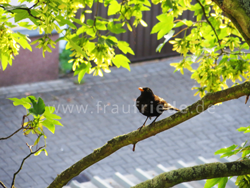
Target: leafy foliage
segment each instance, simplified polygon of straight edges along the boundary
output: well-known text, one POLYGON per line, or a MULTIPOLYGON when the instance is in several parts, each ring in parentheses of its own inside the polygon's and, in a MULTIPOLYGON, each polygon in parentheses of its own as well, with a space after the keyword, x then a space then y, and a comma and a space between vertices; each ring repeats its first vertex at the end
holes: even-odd
MULTIPOLYGON (((17 98, 9 98, 9 100, 13 101, 13 105, 16 106, 21 105, 27 110, 27 114, 23 117, 28 117, 28 121, 26 122, 23 121, 22 128, 23 126, 23 133, 25 136, 31 133, 37 135, 37 138, 34 143, 33 146, 37 145, 40 141, 40 138, 43 137, 44 139, 45 147, 46 145, 46 140, 47 136, 45 135, 44 128, 45 127, 54 134, 55 130, 55 125, 64 126, 57 120, 62 118, 61 117, 55 114, 54 115, 55 107, 45 106, 44 102, 40 97, 37 99, 33 96, 27 96, 29 97, 19 99, 17 98), (33 119, 29 119, 30 115, 33 119)), ((40 150, 34 155, 39 155, 43 150, 47 156, 48 154, 45 148, 44 148, 40 150)))
MULTIPOLYGON (((17 26, 23 27, 29 29, 38 29, 40 33, 46 34, 31 44, 37 44, 36 48, 42 48, 44 57, 46 51, 51 52, 51 47, 55 48, 55 43, 62 39, 68 41, 66 49, 72 51, 71 58, 68 63, 73 64, 72 68, 80 81, 86 73, 96 75, 103 76, 103 72, 110 72, 109 67, 113 65, 129 69, 129 65, 130 61, 122 54, 115 54, 115 48, 118 48, 125 54, 129 53, 134 55, 133 51, 125 41, 119 41, 114 35, 126 32, 126 29, 133 31, 132 26, 136 27, 139 24, 147 28, 147 24, 143 19, 143 11, 150 11, 151 3, 147 0, 139 0, 124 1, 120 2, 116 0, 95 1, 91 0, 84 1, 72 0, 41 1, 33 0, 26 1, 22 0, 19 3, 31 2, 35 4, 31 7, 21 4, 16 6, 10 5, 10 1, 1 1, 0 5, 1 21, 0 29, 1 31, 0 36, 1 44, 7 45, 0 45, 0 56, 3 69, 6 69, 7 65, 12 65, 12 60, 18 53, 20 46, 32 50, 27 37, 19 33, 12 33, 11 28, 17 26), (96 10, 94 19, 85 19, 87 14, 93 12, 87 8, 92 9, 95 2, 97 7, 102 5, 108 8, 107 17, 100 17, 96 10), (49 34, 54 30, 65 35, 56 41, 51 40, 49 34), (75 18, 76 11, 80 8, 84 8, 79 19, 75 18), (15 24, 10 23, 8 18, 14 18, 15 24), (59 26, 69 25, 67 29, 61 29, 59 26), (33 24, 23 21, 25 19, 29 19, 33 24), (79 28, 76 27, 75 23, 80 24, 79 28)), ((183 61, 170 64, 183 74, 183 69, 187 69, 192 72, 192 78, 198 82, 199 86, 194 88, 201 97, 207 92, 214 92, 228 87, 227 80, 231 80, 236 83, 244 79, 249 80, 250 73, 249 72, 250 66, 249 62, 250 54, 244 52, 243 49, 248 49, 248 46, 238 31, 228 17, 224 16, 221 9, 214 3, 210 0, 199 0, 196 4, 191 4, 191 0, 152 0, 152 4, 161 4, 162 14, 157 16, 158 22, 152 29, 151 33, 157 33, 157 39, 165 38, 164 42, 158 46, 156 50, 160 51, 166 42, 173 44, 173 50, 183 55, 183 61), (187 10, 192 11, 196 19, 195 21, 185 19, 181 20, 177 17, 187 10), (184 27, 181 31, 175 34, 175 28, 184 27), (184 38, 178 38, 178 35, 184 31, 184 38), (198 62, 198 66, 192 65, 198 62), (169 39, 174 37, 174 41, 169 39)))
MULTIPOLYGON (((241 153, 241 160, 249 159, 250 155, 250 145, 246 143, 249 141, 245 141, 245 142, 240 145, 242 146, 235 145, 229 146, 231 147, 222 148, 216 151, 215 154, 216 155, 221 154, 220 158, 233 156, 234 155, 241 153)), ((221 178, 216 178, 208 180, 207 181, 205 185, 205 188, 210 188, 217 184, 218 184, 218 188, 223 188, 225 187, 228 180, 229 179, 226 177, 221 178)), ((242 188, 246 188, 250 186, 250 176, 248 175, 244 175, 242 176, 238 176, 235 184, 239 187, 242 188)), ((246 127, 241 127, 237 129, 240 132, 249 133, 250 131, 250 126, 246 127)))
POLYGON ((35 4, 28 8, 24 3, 17 6, 9 5, 10 1, 0 1, 1 21, 2 21, 0 37, 2 39, 1 44, 8 44, 0 46, 0 56, 3 69, 7 67, 8 64, 12 65, 12 60, 18 53, 21 45, 24 48, 32 49, 28 42, 28 38, 20 34, 13 33, 10 28, 17 26, 23 27, 27 29, 35 29, 39 30, 40 34, 44 33, 44 36, 31 43, 31 45, 37 44, 36 48, 41 48, 44 56, 46 51, 51 52, 49 45, 54 48, 57 41, 64 39, 68 42, 65 50, 72 50, 71 58, 68 62, 73 64, 73 69, 78 77, 79 82, 86 73, 96 75, 103 76, 103 72, 110 72, 109 66, 115 65, 124 67, 128 69, 130 61, 122 54, 115 54, 115 48, 119 48, 124 54, 134 54, 133 50, 129 46, 125 41, 120 41, 112 35, 126 32, 125 25, 132 32, 132 27, 129 22, 133 18, 133 26, 140 24, 146 27, 146 23, 142 18, 142 11, 148 11, 151 5, 148 0, 136 0, 119 2, 115 0, 96 1, 97 6, 103 5, 108 8, 108 16, 118 15, 114 18, 101 18, 96 11, 94 19, 85 20, 85 15, 92 12, 86 8, 93 8, 94 0, 83 1, 73 0, 58 0, 54 1, 40 0, 31 0, 27 1, 21 0, 20 3, 31 2, 35 4), (51 40, 49 34, 54 30, 65 35, 56 41, 51 40), (75 18, 76 11, 80 8, 85 8, 81 14, 80 19, 75 18), (8 22, 9 18, 14 18, 15 24, 8 22), (61 29, 59 26, 69 25, 67 29, 61 29), (113 59, 123 59, 118 63, 114 63, 113 59), (33 24, 22 20, 29 19, 33 24), (80 24, 78 29, 74 23, 80 24), (93 68, 91 62, 96 63, 93 68))
MULTIPOLYGON (((153 28, 151 33, 157 33, 157 38, 160 39, 164 36, 166 40, 156 48, 159 52, 172 35, 174 40, 169 41, 173 46, 173 50, 183 55, 183 60, 177 63, 172 63, 171 66, 175 67, 176 71, 180 71, 183 75, 184 73, 183 69, 188 69, 192 74, 191 78, 196 80, 201 85, 192 89, 197 89, 197 93, 202 97, 208 92, 215 92, 228 87, 227 80, 231 80, 235 83, 242 81, 242 79, 249 80, 250 76, 249 70, 250 67, 249 62, 250 54, 244 52, 243 49, 249 49, 243 38, 228 17, 224 16, 221 9, 214 3, 210 0, 202 0, 192 5, 190 0, 181 0, 169 1, 167 0, 162 2, 162 9, 163 13, 156 17, 159 21, 153 28), (184 10, 192 11, 196 17, 196 21, 186 20, 179 20, 178 16, 182 14, 184 10), (174 29, 179 27, 184 25, 184 29, 174 35, 174 29), (184 32, 184 37, 180 38, 176 37, 182 32, 184 32), (199 62, 198 66, 192 65, 199 62), (186 31, 190 29, 190 33, 186 31), (164 27, 165 24, 169 27, 164 27)), ((153 1, 153 3, 159 3, 162 1, 153 1)))
MULTIPOLYGON (((250 73, 250 54, 245 52, 249 47, 231 21, 212 0, 197 0, 196 4, 191 4, 191 0, 151 0, 132 0, 128 1, 106 0, 57 0, 53 1, 43 0, 19 0, 20 5, 14 6, 10 4, 10 0, 0 1, 0 60, 4 71, 19 52, 20 47, 32 51, 31 45, 37 44, 36 48, 41 48, 44 56, 46 51, 51 52, 51 48, 55 48, 55 44, 62 39, 67 41, 66 50, 71 51, 70 58, 66 60, 72 67, 74 75, 78 75, 79 84, 85 74, 92 74, 96 76, 103 76, 103 71, 109 73, 112 65, 130 70, 130 60, 125 56, 127 53, 135 55, 127 42, 118 40, 114 35, 127 32, 127 28, 130 32, 140 24, 147 28, 147 24, 143 19, 143 11, 149 11, 152 3, 161 5, 162 13, 156 17, 158 22, 152 29, 151 34, 157 34, 157 39, 166 38, 155 50, 160 52, 166 43, 170 42, 173 46, 173 50, 181 54, 184 58, 179 62, 170 64, 183 74, 185 69, 189 70, 192 74, 191 78, 198 82, 199 86, 192 88, 197 90, 195 95, 199 94, 201 98, 208 92, 214 92, 228 88, 227 81, 230 80, 236 84, 244 79, 249 81, 250 73), (28 37, 18 32, 14 33, 11 29, 17 26, 31 30, 38 30, 43 36, 30 44, 28 37), (196 20, 181 20, 177 17, 187 10, 193 13, 196 20), (101 4, 108 8, 106 18, 98 16, 98 8, 101 4), (49 37, 53 30, 64 35, 55 42, 49 37), (94 18, 85 20, 87 14, 91 13, 95 3, 97 7, 94 18), (82 9, 80 19, 75 18, 76 11, 82 9), (184 31, 184 37, 178 39, 178 35, 184 31), (176 34, 176 28, 180 27, 184 28, 176 34), (123 54, 116 54, 115 49, 119 49, 123 54), (30 7, 25 6, 26 2, 34 4, 30 7), (69 26, 64 30, 58 26, 69 26), (15 23, 10 22, 9 19, 14 19, 15 23), (76 23, 81 26, 76 28, 76 23), (32 22, 23 21, 29 19, 32 22)), ((22 99, 10 98, 15 106, 21 105, 28 110, 25 117, 32 116, 33 119, 23 123, 24 135, 33 134, 38 135, 34 145, 38 144, 42 136, 46 146, 46 136, 44 132, 44 126, 54 134, 56 125, 63 125, 57 120, 61 118, 54 114, 55 108, 46 106, 41 98, 36 99, 33 95, 22 99)), ((235 145, 218 150, 215 154, 222 154, 222 157, 228 157, 240 153, 242 154, 242 160, 250 157, 250 147, 245 141, 241 146, 235 145)), ((211 187, 217 184, 219 188, 225 187, 229 178, 215 178, 207 181, 205 188, 211 187)), ((243 188, 249 187, 250 181, 249 175, 237 177, 236 185, 243 188)), ((238 131, 250 132, 250 127, 240 127, 238 131)), ((43 151, 47 154, 46 148, 38 151, 37 155, 43 151)))
POLYGON ((228 180, 228 177, 223 177, 221 178, 216 178, 207 180, 205 185, 204 188, 210 188, 217 184, 218 184, 218 188, 225 188, 226 184, 228 180))

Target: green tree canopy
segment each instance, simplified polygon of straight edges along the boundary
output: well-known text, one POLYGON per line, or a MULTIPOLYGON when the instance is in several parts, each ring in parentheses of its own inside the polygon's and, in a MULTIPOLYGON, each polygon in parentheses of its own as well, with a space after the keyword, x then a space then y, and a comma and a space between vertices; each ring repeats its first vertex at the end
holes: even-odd
MULTIPOLYGON (((0 57, 3 70, 7 68, 8 64, 12 66, 12 61, 19 52, 20 47, 32 51, 28 37, 18 32, 13 32, 12 28, 17 26, 31 30, 38 30, 43 36, 31 44, 37 44, 36 48, 42 48, 43 56, 46 51, 50 52, 57 42, 63 39, 67 41, 66 49, 72 50, 72 59, 68 61, 73 63, 73 70, 80 81, 86 73, 103 76, 103 72, 110 72, 109 66, 123 67, 130 70, 130 61, 125 55, 129 53, 135 54, 126 41, 120 41, 114 36, 121 33, 130 32, 140 24, 147 28, 147 24, 143 17, 143 11, 151 11, 151 4, 160 4, 162 11, 157 17, 158 22, 152 29, 151 34, 157 33, 157 40, 165 38, 164 42, 159 45, 156 50, 161 51, 165 43, 169 42, 174 45, 172 49, 183 56, 183 60, 170 64, 183 74, 183 69, 189 70, 192 74, 191 78, 196 80, 200 87, 193 88, 203 98, 187 108, 185 113, 180 112, 157 123, 155 127, 150 126, 143 128, 140 134, 136 131, 113 139, 103 146, 84 158, 74 165, 60 174, 49 187, 54 188, 63 186, 72 178, 91 165, 109 155, 125 145, 132 144, 149 137, 176 125, 198 114, 194 110, 202 101, 208 107, 215 104, 250 94, 249 78, 250 74, 249 54, 245 50, 249 50, 250 40, 250 5, 248 1, 238 0, 201 0, 191 3, 191 0, 141 0, 125 0, 121 1, 113 0, 26 0, 19 0, 20 5, 12 5, 11 0, 0 1, 1 24, 0 29, 0 57), (195 17, 195 20, 179 19, 179 15, 182 15, 184 11, 191 11, 195 17), (64 36, 55 41, 49 39, 53 29, 64 36), (98 16, 98 9, 101 5, 107 7, 107 17, 98 16), (97 7, 93 19, 85 19, 86 15, 92 12, 94 3, 97 7), (236 85, 243 81, 249 81, 238 86, 227 89, 229 79, 236 85), (81 18, 76 18, 76 11, 81 11, 81 18), (114 53, 116 48, 120 49, 121 54, 114 53), (177 37, 184 31, 184 38, 177 37), (176 28, 182 27, 180 32, 176 33, 176 28), (29 8, 25 3, 33 3, 29 8), (65 25, 69 26, 65 29, 60 29, 65 25), (9 20, 14 18, 14 23, 9 20), (28 18, 29 22, 23 20, 28 18), (81 27, 76 27, 77 23, 81 27)), ((21 101, 29 104, 29 113, 33 114, 35 118, 47 112, 42 99, 27 98, 21 101)), ((237 150, 235 147, 225 151, 225 157, 238 152, 243 152, 243 159, 248 159, 249 150, 244 147, 237 150)), ((237 182, 240 187, 248 186, 248 176, 238 176, 242 178, 237 182)), ((51 127, 51 123, 46 122, 42 125, 54 132, 54 128, 58 121, 54 120, 51 127)), ((222 177, 227 177, 235 173, 225 173, 222 177)), ((250 171, 246 171, 237 175, 246 175, 250 171)), ((240 130, 246 132, 250 128, 246 127, 240 130)), ((171 186, 181 181, 177 181, 165 186, 171 186)), ((213 178, 209 175, 201 178, 213 178)), ((17 98, 12 100, 18 103, 17 98)))

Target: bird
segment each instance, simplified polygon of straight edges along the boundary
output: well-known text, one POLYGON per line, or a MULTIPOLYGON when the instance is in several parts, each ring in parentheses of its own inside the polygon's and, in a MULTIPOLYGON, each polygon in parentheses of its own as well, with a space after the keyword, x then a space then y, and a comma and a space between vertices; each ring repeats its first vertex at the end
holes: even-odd
POLYGON ((149 117, 151 120, 151 117, 156 117, 151 124, 155 123, 156 119, 165 111, 167 110, 171 110, 180 111, 179 109, 166 102, 164 99, 154 94, 152 90, 150 88, 146 87, 141 87, 137 88, 141 91, 141 95, 137 98, 136 103, 136 107, 138 108, 139 112, 148 117, 146 119, 142 126, 137 129, 140 130, 141 130, 142 127, 144 127, 149 117))

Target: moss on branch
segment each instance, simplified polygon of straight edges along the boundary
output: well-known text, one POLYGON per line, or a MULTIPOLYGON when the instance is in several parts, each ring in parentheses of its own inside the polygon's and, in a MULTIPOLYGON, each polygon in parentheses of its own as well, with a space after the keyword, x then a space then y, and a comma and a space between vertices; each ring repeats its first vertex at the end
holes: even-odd
POLYGON ((90 154, 80 160, 57 176, 53 182, 47 188, 60 188, 65 185, 74 177, 80 174, 84 170, 90 166, 110 155, 121 148, 130 144, 136 143, 147 138, 155 135, 161 132, 171 128, 199 114, 204 111, 208 108, 217 103, 239 98, 240 97, 250 94, 250 81, 241 84, 218 92, 213 93, 209 93, 195 103, 189 106, 185 109, 179 112, 174 114, 169 117, 157 122, 153 125, 150 125, 143 128, 140 131, 136 130, 127 134, 122 135, 115 137, 107 142, 106 144, 101 147, 96 149, 90 154))
POLYGON ((145 181, 133 187, 134 188, 160 188, 165 187, 163 188, 171 187, 178 184, 185 182, 193 181, 198 180, 216 178, 232 176, 248 174, 250 174, 250 160, 244 160, 242 161, 238 161, 227 163, 212 163, 195 166, 191 167, 183 168, 163 173, 157 176, 150 180, 145 181))

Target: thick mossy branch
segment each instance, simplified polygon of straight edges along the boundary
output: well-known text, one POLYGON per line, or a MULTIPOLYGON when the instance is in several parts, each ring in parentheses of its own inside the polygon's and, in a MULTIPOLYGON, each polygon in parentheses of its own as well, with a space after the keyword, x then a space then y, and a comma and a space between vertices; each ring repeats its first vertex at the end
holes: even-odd
POLYGON ((250 18, 248 12, 247 13, 249 7, 244 8, 242 4, 241 0, 213 0, 223 11, 226 15, 233 23, 241 34, 249 46, 250 46, 250 18))
POLYGON ((143 128, 139 131, 137 130, 127 134, 122 135, 115 137, 109 141, 103 146, 99 148, 94 150, 94 152, 83 158, 67 169, 56 177, 54 181, 47 188, 60 188, 65 185, 74 177, 80 174, 85 169, 106 157, 110 155, 121 148, 130 144, 136 143, 147 138, 155 135, 161 132, 171 128, 199 114, 208 108, 217 103, 239 98, 240 97, 250 94, 250 83, 249 81, 231 88, 214 93, 210 93, 195 103, 189 106, 185 109, 169 117, 157 122, 153 125, 147 126, 143 128))
POLYGON ((133 187, 134 188, 160 188, 165 187, 163 188, 171 187, 180 183, 192 181, 206 179, 218 178, 222 177, 235 176, 249 174, 250 172, 250 160, 246 160, 242 161, 238 161, 227 163, 212 163, 195 166, 191 167, 183 168, 163 173, 157 176, 150 180, 145 181, 133 187))

